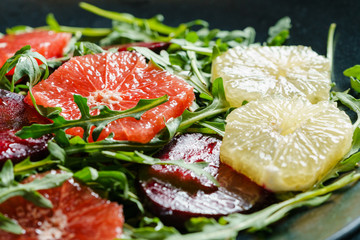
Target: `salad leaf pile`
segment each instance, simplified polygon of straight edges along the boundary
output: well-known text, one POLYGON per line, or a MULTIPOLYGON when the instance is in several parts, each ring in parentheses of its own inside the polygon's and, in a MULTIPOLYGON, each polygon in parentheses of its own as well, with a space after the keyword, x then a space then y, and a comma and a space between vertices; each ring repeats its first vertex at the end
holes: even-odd
MULTIPOLYGON (((307 192, 282 195, 283 200, 251 214, 232 214, 217 220, 206 218, 193 218, 186 225, 188 233, 181 233, 175 228, 166 226, 157 218, 147 213, 137 195, 135 186, 137 165, 172 164, 192 170, 195 174, 205 175, 217 185, 217 181, 203 170, 205 163, 188 164, 181 160, 168 162, 154 158, 153 154, 170 141, 176 133, 195 132, 224 135, 226 115, 233 110, 226 100, 221 77, 210 82, 212 60, 227 49, 238 46, 247 46, 253 44, 275 46, 286 44, 286 40, 290 37, 291 20, 286 16, 269 28, 268 39, 263 43, 255 43, 255 29, 248 27, 242 30, 228 31, 217 29, 210 29, 206 21, 196 20, 174 27, 163 24, 163 18, 160 14, 149 19, 141 19, 126 13, 121 13, 104 10, 92 5, 81 2, 80 7, 97 15, 113 20, 112 28, 85 28, 62 26, 51 13, 45 18, 48 25, 39 28, 73 33, 74 37, 66 55, 60 59, 47 60, 39 54, 31 51, 29 46, 25 46, 6 62, 0 70, 0 87, 21 94, 29 93, 38 112, 52 120, 52 124, 36 124, 22 128, 16 135, 23 138, 36 138, 49 133, 54 134, 55 138, 47 144, 50 153, 45 159, 35 162, 27 159, 13 166, 11 162, 7 160, 0 173, 0 203, 13 196, 21 196, 41 207, 52 207, 50 203, 35 190, 56 187, 71 176, 86 184, 106 198, 124 204, 130 211, 125 213, 127 222, 124 226, 124 238, 129 239, 235 239, 239 231, 245 230, 254 231, 260 230, 277 221, 296 208, 307 206, 317 206, 328 200, 332 192, 360 179, 360 175, 357 171, 357 165, 360 159, 360 127, 360 99, 356 99, 350 91, 340 92, 332 92, 332 99, 357 115, 357 119, 354 123, 354 133, 352 149, 325 178, 307 192), (141 41, 150 42, 164 41, 172 43, 168 49, 157 53, 143 47, 134 47, 130 49, 140 52, 150 61, 162 68, 181 77, 194 87, 196 100, 189 110, 185 111, 182 116, 167 123, 166 128, 147 144, 113 140, 111 135, 103 141, 89 142, 90 129, 95 128, 91 137, 96 140, 104 127, 110 122, 123 117, 130 117, 140 118, 142 113, 166 101, 167 97, 149 100, 142 100, 133 108, 123 111, 114 111, 104 106, 96 106, 100 113, 92 116, 85 98, 75 94, 74 99, 81 113, 81 118, 77 120, 66 120, 60 114, 62 109, 37 106, 31 92, 32 87, 41 80, 47 78, 51 70, 59 66, 70 57, 103 52, 106 47, 141 41), (27 176, 55 168, 63 169, 65 173, 25 184, 18 183, 27 176), (84 138, 67 136, 65 130, 72 127, 80 127, 84 129, 84 138), (10 80, 5 74, 16 66, 15 73, 10 80), (27 78, 27 84, 16 84, 20 78, 27 78), (42 62, 39 67, 36 58, 42 62)), ((360 67, 357 65, 345 71, 344 75, 350 77, 352 91, 360 93, 360 67)), ((9 218, 0 214, 0 229, 19 234, 22 228, 9 218)), ((8 33, 26 30, 30 28, 22 26, 8 29, 8 33)), ((328 56, 332 56, 331 49, 328 56)))

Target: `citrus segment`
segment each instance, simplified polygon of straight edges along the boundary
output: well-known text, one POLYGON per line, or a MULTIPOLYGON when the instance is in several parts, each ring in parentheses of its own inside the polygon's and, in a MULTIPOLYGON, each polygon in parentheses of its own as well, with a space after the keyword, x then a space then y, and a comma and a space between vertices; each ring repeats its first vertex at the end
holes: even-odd
POLYGON ((349 150, 351 145, 353 128, 348 116, 337 108, 335 103, 324 101, 312 105, 308 100, 300 98, 289 99, 278 97, 268 97, 263 99, 251 102, 235 110, 228 115, 224 139, 221 148, 221 161, 231 166, 237 171, 242 173, 260 185, 272 191, 299 191, 308 189, 330 170, 349 150))
MULTIPOLYGON (((99 139, 103 139, 113 132, 115 135, 114 139, 123 140, 135 141, 144 143, 150 141, 165 125, 164 119, 167 120, 178 117, 182 114, 185 109, 190 106, 194 98, 193 88, 181 79, 162 70, 151 64, 147 64, 144 57, 137 53, 124 51, 117 53, 107 53, 77 57, 71 59, 60 67, 46 80, 41 82, 33 88, 33 93, 35 97, 37 104, 47 107, 62 107, 62 115, 67 119, 76 119, 80 118, 80 112, 77 108, 73 100, 73 94, 79 94, 88 99, 88 104, 90 108, 100 105, 105 105, 114 110, 124 110, 135 106, 140 99, 152 99, 167 95, 169 96, 169 100, 165 103, 144 113, 140 120, 128 117, 110 123, 103 131, 100 135, 99 139)), ((67 130, 67 133, 74 135, 82 135, 82 129, 76 128, 67 130)), ((92 110, 90 114, 95 114, 97 110, 92 110)), ((29 96, 26 100, 30 103, 29 96)))
POLYGON ((71 38, 71 34, 67 33, 58 33, 51 31, 34 31, 30 32, 16 34, 10 34, 6 35, 0 39, 0 66, 2 66, 8 58, 12 57, 15 53, 18 50, 26 45, 31 45, 32 51, 36 51, 48 59, 51 58, 62 57, 65 48, 69 42, 71 38))
POLYGON ((276 46, 272 47, 262 46, 253 46, 249 47, 237 47, 229 50, 215 59, 213 63, 212 78, 223 77, 224 86, 226 97, 231 106, 238 107, 242 105, 244 101, 251 101, 271 95, 280 95, 288 97, 297 96, 302 96, 307 98, 313 103, 320 101, 329 99, 330 83, 330 64, 328 59, 315 53, 311 48, 302 46, 276 46))
MULTIPOLYGON (((54 240, 58 239, 75 240, 99 239, 110 240, 121 237, 123 223, 124 219, 122 209, 117 203, 112 203, 101 198, 87 187, 83 186, 72 179, 68 179, 62 186, 51 189, 39 191, 42 195, 50 200, 53 205, 52 209, 38 207, 21 197, 13 197, 0 205, 0 212, 17 221, 27 232, 22 235, 11 234, 0 230, 0 239, 16 240, 39 239, 50 239, 54 240)), ((48 174, 56 174, 54 170, 48 174)), ((35 177, 31 177, 27 182, 31 181, 35 177)))

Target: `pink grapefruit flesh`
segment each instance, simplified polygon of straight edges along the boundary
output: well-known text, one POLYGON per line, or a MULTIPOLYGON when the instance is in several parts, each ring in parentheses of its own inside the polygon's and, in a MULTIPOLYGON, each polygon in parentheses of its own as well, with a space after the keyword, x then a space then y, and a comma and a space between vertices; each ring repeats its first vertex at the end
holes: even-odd
MULTIPOLYGON (((183 80, 178 77, 160 69, 152 64, 147 64, 143 56, 135 52, 124 51, 115 53, 108 52, 100 54, 75 57, 70 60, 57 69, 47 80, 41 82, 32 89, 37 104, 47 107, 62 107, 62 117, 69 119, 80 119, 80 113, 73 100, 73 95, 78 94, 87 98, 90 108, 100 105, 105 105, 114 110, 124 110, 135 106, 140 99, 153 99, 166 95, 170 96, 168 101, 144 113, 140 120, 129 117, 110 122, 100 135, 99 140, 106 138, 111 133, 115 133, 114 139, 133 141, 144 143, 149 142, 159 131, 165 127, 165 121, 175 118, 180 116, 186 108, 190 106, 194 98, 193 88, 183 80)), ((69 135, 82 135, 82 129, 73 128, 66 131, 69 135)), ((96 114, 96 110, 92 110, 90 114, 96 114)), ((28 96, 26 102, 30 102, 28 96)))

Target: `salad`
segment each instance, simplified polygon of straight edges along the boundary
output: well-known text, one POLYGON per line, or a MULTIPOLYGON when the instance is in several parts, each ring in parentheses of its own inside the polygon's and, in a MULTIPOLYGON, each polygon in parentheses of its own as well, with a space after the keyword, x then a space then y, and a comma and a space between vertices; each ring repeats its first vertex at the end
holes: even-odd
MULTIPOLYGON (((350 91, 342 92, 331 90, 330 99, 355 118, 347 125, 354 137, 348 138, 348 151, 342 154, 326 173, 320 175, 315 184, 304 188, 282 191, 271 196, 270 201, 248 213, 229 213, 214 218, 200 215, 187 221, 184 226, 176 228, 159 219, 144 203, 144 197, 140 196, 138 176, 157 165, 168 171, 173 168, 192 172, 190 184, 200 180, 200 187, 219 188, 222 183, 206 170, 212 163, 201 161, 190 162, 183 159, 173 159, 165 160, 160 157, 162 152, 183 136, 199 134, 220 139, 226 134, 226 119, 236 107, 251 106, 246 99, 241 101, 240 106, 233 106, 229 103, 223 76, 213 78, 214 60, 229 50, 257 45, 276 46, 285 45, 291 30, 291 20, 287 17, 282 18, 269 29, 269 37, 265 43, 255 43, 255 30, 249 26, 243 30, 227 31, 211 29, 205 21, 197 20, 174 27, 165 25, 159 16, 149 19, 136 18, 132 15, 108 11, 86 3, 81 3, 80 7, 95 14, 113 20, 112 28, 85 28, 62 26, 51 13, 46 18, 47 25, 36 29, 26 26, 19 26, 8 29, 8 33, 30 32, 35 34, 46 31, 69 33, 64 55, 47 56, 40 48, 34 53, 29 46, 24 46, 5 62, 0 70, 1 88, 7 91, 2 94, 14 99, 8 92, 24 96, 25 108, 34 107, 37 118, 31 126, 23 119, 24 124, 13 133, 22 139, 43 137, 45 142, 52 138, 47 144, 48 153, 35 161, 30 158, 2 161, 0 199, 3 203, 15 196, 21 196, 36 205, 45 208, 53 208, 52 203, 37 192, 61 187, 65 181, 76 181, 84 187, 87 194, 119 204, 114 207, 119 214, 124 210, 125 222, 120 237, 126 239, 235 239, 239 232, 247 230, 258 231, 270 226, 295 209, 302 207, 314 207, 325 203, 332 193, 357 181, 360 177, 356 170, 358 157, 358 101, 355 97, 359 89, 359 66, 354 66, 344 72, 353 86, 350 91), (61 76, 75 74, 78 68, 90 67, 73 79, 88 78, 97 74, 113 74, 112 68, 99 69, 106 64, 93 65, 102 61, 106 63, 133 66, 140 82, 141 95, 138 91, 130 92, 127 101, 131 102, 135 95, 140 96, 127 106, 114 107, 118 101, 124 99, 125 95, 109 95, 108 91, 90 93, 85 97, 80 94, 82 87, 71 82, 56 82, 61 76), (166 79, 165 96, 163 91, 156 96, 156 88, 147 84, 153 83, 161 79, 166 79), (55 169, 59 171, 31 181, 23 179, 55 169), (146 122, 138 129, 129 121, 121 120, 130 118, 146 122), (133 126, 121 133, 112 122, 118 122, 126 127, 133 126), (158 130, 154 132, 141 131, 150 125, 158 130), (174 107, 160 110, 160 106, 166 106, 167 102, 174 107), (73 86, 74 92, 69 95, 69 86, 73 86), (123 63, 112 59, 125 59, 123 63), (59 95, 46 95, 57 91, 59 95), (150 89, 147 93, 142 86, 150 89), (50 104, 51 100, 55 100, 55 104, 50 104), (144 135, 149 137, 140 139, 144 135)), ((21 220, 15 221, 5 212, 0 217, 2 231, 22 234, 21 220)), ((327 58, 331 69, 335 25, 330 25, 327 58)), ((118 82, 105 82, 106 86, 117 86, 118 82)), ((119 216, 118 222, 121 226, 124 220, 119 216)), ((259 195, 272 195, 269 191, 259 195)), ((104 205, 110 203, 99 200, 104 205)))

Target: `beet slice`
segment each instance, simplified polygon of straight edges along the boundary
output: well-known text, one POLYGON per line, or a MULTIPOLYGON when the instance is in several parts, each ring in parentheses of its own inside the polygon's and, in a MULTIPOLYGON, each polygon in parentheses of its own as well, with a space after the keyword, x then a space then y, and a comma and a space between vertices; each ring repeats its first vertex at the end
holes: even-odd
POLYGON ((178 227, 182 227, 185 221, 193 217, 213 217, 215 218, 237 212, 247 213, 258 209, 271 202, 272 194, 256 184, 243 175, 239 174, 228 166, 220 162, 219 158, 221 141, 217 138, 196 133, 180 135, 176 137, 160 152, 155 156, 163 160, 172 160, 183 159, 187 162, 197 162, 204 161, 210 163, 204 170, 208 172, 218 180, 220 186, 216 187, 212 182, 205 177, 199 177, 190 171, 173 165, 156 165, 143 168, 140 174, 140 179, 139 183, 140 192, 144 199, 145 204, 149 211, 160 218, 164 223, 178 227))
POLYGON ((0 90, 0 166, 8 159, 10 159, 14 162, 18 162, 24 159, 28 156, 32 156, 32 159, 36 159, 44 155, 47 151, 47 142, 53 137, 50 135, 45 135, 37 139, 27 138, 29 139, 21 139, 14 134, 24 126, 30 125, 33 123, 49 123, 49 120, 41 116, 33 107, 28 105, 23 102, 24 96, 1 89, 0 90))

